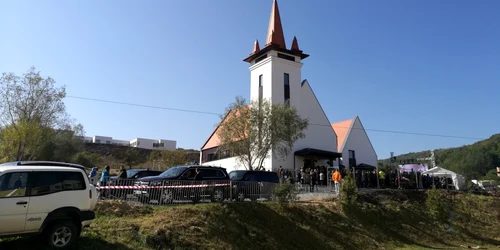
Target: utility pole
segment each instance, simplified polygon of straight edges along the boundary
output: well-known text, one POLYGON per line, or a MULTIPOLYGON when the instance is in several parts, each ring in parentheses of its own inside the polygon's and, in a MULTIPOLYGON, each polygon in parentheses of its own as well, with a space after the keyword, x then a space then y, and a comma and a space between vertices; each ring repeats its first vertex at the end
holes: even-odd
POLYGON ((434 149, 430 151, 431 153, 430 157, 424 158, 419 158, 416 160, 423 161, 430 161, 431 163, 432 168, 436 167, 435 156, 435 154, 434 149))
MULTIPOLYGON (((394 165, 394 152, 390 152, 390 162, 391 168, 394 172, 396 169, 394 165)), ((397 171, 398 173, 398 177, 399 175, 399 171, 397 171)), ((392 175, 389 175, 389 179, 390 177, 392 175)))

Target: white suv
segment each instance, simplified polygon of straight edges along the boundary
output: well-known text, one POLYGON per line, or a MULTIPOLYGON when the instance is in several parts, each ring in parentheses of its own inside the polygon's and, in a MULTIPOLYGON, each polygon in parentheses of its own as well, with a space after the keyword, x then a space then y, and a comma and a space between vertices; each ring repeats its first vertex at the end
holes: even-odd
POLYGON ((0 237, 7 237, 31 234, 41 234, 52 248, 64 248, 74 243, 79 236, 83 227, 87 227, 95 217, 94 209, 97 202, 97 193, 95 187, 90 184, 84 167, 76 164, 56 162, 13 162, 0 165, 0 237))

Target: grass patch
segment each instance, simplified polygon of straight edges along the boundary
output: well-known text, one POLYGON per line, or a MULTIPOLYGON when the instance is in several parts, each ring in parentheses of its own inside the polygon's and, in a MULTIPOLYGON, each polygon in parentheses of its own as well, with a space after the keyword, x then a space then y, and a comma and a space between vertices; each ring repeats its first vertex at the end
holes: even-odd
MULTIPOLYGON (((500 198, 460 194, 450 196, 454 205, 447 222, 440 222, 430 214, 426 204, 426 194, 421 192, 380 191, 369 196, 360 194, 356 206, 351 206, 347 209, 340 209, 336 202, 282 204, 276 203, 255 203, 205 204, 158 208, 131 208, 131 213, 115 213, 116 208, 112 206, 101 207, 98 217, 90 229, 86 229, 74 249, 214 249, 451 249, 458 248, 462 245, 469 246, 496 247, 500 245, 500 198)), ((29 249, 33 244, 32 239, 10 239, 0 243, 0 249, 29 249)))

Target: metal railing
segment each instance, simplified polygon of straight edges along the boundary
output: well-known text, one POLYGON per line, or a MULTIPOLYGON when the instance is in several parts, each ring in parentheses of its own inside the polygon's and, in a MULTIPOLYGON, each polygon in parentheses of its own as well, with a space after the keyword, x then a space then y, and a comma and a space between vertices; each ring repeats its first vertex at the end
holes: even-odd
POLYGON ((137 202, 145 204, 160 205, 168 205, 188 203, 213 202, 231 202, 254 201, 268 201, 274 199, 274 191, 279 184, 275 183, 260 182, 217 180, 206 180, 202 181, 188 180, 172 180, 150 181, 144 181, 125 179, 117 179, 115 180, 110 180, 106 183, 97 185, 100 200, 123 200, 129 202, 137 202))

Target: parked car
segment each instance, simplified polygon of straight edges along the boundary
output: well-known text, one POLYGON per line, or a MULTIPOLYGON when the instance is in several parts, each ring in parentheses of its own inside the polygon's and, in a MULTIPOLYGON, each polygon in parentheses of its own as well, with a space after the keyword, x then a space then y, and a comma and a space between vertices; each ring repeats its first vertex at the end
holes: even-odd
POLYGON ((157 201, 158 203, 169 204, 176 200, 188 200, 197 202, 204 198, 208 198, 213 201, 221 202, 229 196, 229 176, 224 168, 207 166, 189 165, 191 166, 178 166, 170 168, 158 176, 141 178, 135 182, 135 186, 144 186, 144 188, 135 189, 134 193, 141 202, 148 203, 151 201, 157 201), (197 168, 199 172, 199 180, 195 180, 196 172, 197 168))
POLYGON ((109 182, 108 180, 107 186, 120 186, 123 188, 117 189, 110 189, 105 191, 105 196, 109 195, 115 197, 123 199, 127 198, 127 196, 133 194, 133 188, 126 188, 129 186, 134 186, 135 181, 141 178, 160 175, 163 171, 159 171, 144 169, 131 169, 126 171, 128 177, 124 179, 122 178, 118 178, 118 176, 114 176, 110 177, 109 182))
POLYGON ((232 191, 235 198, 239 201, 243 201, 247 198, 252 200, 256 200, 262 198, 266 199, 271 200, 273 195, 274 189, 279 182, 279 177, 276 172, 260 171, 240 170, 229 172, 230 178, 232 182, 232 191))
POLYGON ((89 226, 95 216, 94 210, 97 202, 97 193, 95 187, 90 184, 84 167, 76 164, 56 162, 34 162, 11 162, 0 165, 0 237, 8 237, 22 235, 41 234, 50 247, 61 249, 72 245, 80 235, 83 228, 89 226))
MULTIPOLYGON (((152 176, 157 176, 164 172, 160 171, 144 169, 128 169, 130 170, 126 170, 127 176, 127 178, 123 180, 139 179, 140 178, 152 176)), ((112 183, 117 180, 119 180, 118 177, 119 176, 114 176, 110 177, 110 183, 112 183)))

